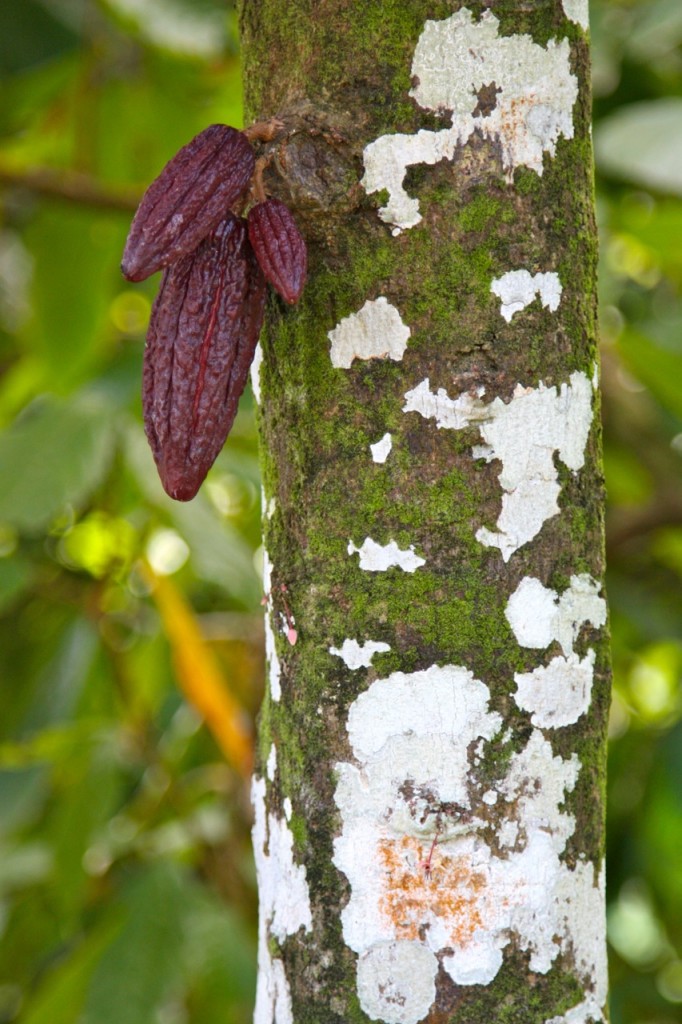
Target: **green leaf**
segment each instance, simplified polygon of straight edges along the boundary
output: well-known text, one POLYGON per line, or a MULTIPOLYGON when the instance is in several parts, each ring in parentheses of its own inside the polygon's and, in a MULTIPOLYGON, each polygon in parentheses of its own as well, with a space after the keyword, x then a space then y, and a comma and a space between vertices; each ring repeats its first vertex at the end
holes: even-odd
POLYGON ((47 386, 52 391, 68 392, 87 378, 102 357, 113 333, 109 310, 111 301, 121 285, 119 266, 128 217, 94 213, 87 208, 62 205, 45 205, 26 232, 25 240, 34 261, 32 293, 33 317, 24 330, 27 343, 44 360, 47 386))
POLYGON ((178 872, 169 864, 157 863, 147 868, 137 876, 124 896, 128 917, 122 929, 99 963, 88 991, 81 1024, 148 1024, 155 1019, 155 1011, 180 974, 184 924, 184 888, 178 872))
POLYGON ((121 926, 119 912, 107 917, 105 921, 90 931, 86 938, 66 957, 44 975, 36 991, 30 996, 21 1016, 21 1024, 73 1024, 78 1019, 90 978, 105 950, 110 946, 121 926))
POLYGON ((260 583, 254 567, 251 549, 239 532, 228 522, 220 518, 202 493, 186 503, 172 501, 163 490, 148 446, 141 429, 136 425, 131 425, 126 434, 126 453, 129 464, 142 490, 151 502, 167 510, 178 530, 190 545, 192 566, 199 577, 216 584, 234 596, 247 607, 253 606, 259 599, 260 583))
MULTIPOLYGON (((65 724, 44 727, 31 733, 26 739, 22 740, 0 742, 0 769, 18 769, 54 762, 63 765, 82 756, 91 744, 105 742, 113 737, 107 734, 100 720, 79 719, 74 721, 70 720, 65 724)), ((0 770, 0 780, 4 773, 0 770)))
POLYGON ((46 528, 67 505, 80 506, 101 482, 109 469, 113 449, 114 427, 108 407, 83 398, 68 404, 48 399, 37 401, 8 429, 0 435, 0 479, 4 482, 0 494, 0 519, 27 533, 35 533, 46 528))
POLYGON ((18 557, 9 557, 0 560, 0 612, 4 611, 12 605, 18 597, 30 587, 34 579, 35 575, 33 567, 28 560, 18 557))
POLYGON ((59 883, 50 890, 50 904, 66 933, 77 928, 90 880, 85 868, 86 854, 98 832, 105 824, 119 800, 122 781, 111 743, 95 747, 92 743, 83 745, 68 759, 64 757, 56 764, 53 774, 55 783, 46 830, 55 860, 55 876, 59 883))
POLYGON ((0 833, 6 835, 39 818, 42 810, 47 789, 47 771, 41 766, 31 766, 22 770, 0 770, 0 833))
POLYGON ((51 873, 53 866, 52 852, 46 842, 35 842, 0 848, 0 889, 3 899, 13 890, 22 888, 45 880, 51 873))
POLYGON ((218 904, 195 886, 194 900, 188 907, 185 959, 189 990, 188 1001, 192 1011, 192 1018, 205 1024, 238 1024, 251 1019, 256 985, 256 945, 254 933, 247 928, 243 919, 230 907, 218 904))
POLYGON ((601 171, 652 188, 682 196, 682 97, 669 97, 630 105, 622 108, 603 120, 595 129, 595 148, 598 166, 601 171))
POLYGON ((46 7, 32 0, 22 0, 18 3, 0 3, 0 70, 14 72, 42 63, 74 48, 78 43, 78 36, 49 12, 46 7))
POLYGON ((627 41, 628 52, 636 59, 643 61, 657 61, 673 51, 682 39, 682 6, 678 0, 655 0, 643 5, 639 9, 635 8, 636 23, 627 41))
POLYGON ((682 357, 677 353, 669 351, 659 346, 643 334, 632 329, 626 329, 618 340, 618 347, 628 367, 642 383, 646 385, 660 402, 682 421, 682 390, 680 386, 682 371, 682 357))
POLYGON ((216 58, 221 54, 226 42, 227 20, 223 2, 208 0, 156 0, 142 4, 133 0, 104 0, 110 10, 120 18, 123 24, 139 33, 144 40, 161 49, 188 56, 206 58, 216 58))

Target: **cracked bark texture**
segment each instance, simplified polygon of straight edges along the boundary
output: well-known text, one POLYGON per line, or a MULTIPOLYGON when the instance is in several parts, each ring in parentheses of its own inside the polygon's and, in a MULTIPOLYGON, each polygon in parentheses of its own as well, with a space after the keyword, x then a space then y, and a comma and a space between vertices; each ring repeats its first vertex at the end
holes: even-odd
POLYGON ((608 645, 598 590, 603 574, 602 484, 596 361, 595 277, 596 253, 591 157, 588 35, 557 0, 488 0, 482 3, 357 0, 243 0, 240 7, 247 121, 278 117, 285 127, 263 147, 266 189, 292 207, 309 245, 309 280, 301 302, 293 310, 271 295, 256 369, 264 492, 269 683, 260 719, 256 848, 262 899, 257 1024, 343 1024, 380 1019, 390 1024, 566 1021, 573 1024, 603 1019, 604 991, 585 960, 603 957, 602 884, 605 735, 609 696, 608 645), (427 23, 453 18, 485 68, 469 89, 474 128, 443 160, 407 165, 403 190, 419 202, 419 223, 399 230, 379 217, 389 191, 365 192, 366 148, 382 136, 444 132, 452 116, 415 100, 414 60, 427 23), (521 35, 547 55, 566 45, 565 72, 576 82, 570 124, 541 155, 541 172, 522 160, 509 167, 504 148, 518 127, 486 131, 512 89, 503 72, 510 62, 522 78, 524 65, 504 48, 521 35), (410 332, 402 355, 332 363, 330 333, 380 298, 393 307, 410 332), (536 484, 542 505, 549 480, 559 508, 507 543, 504 500, 512 521, 536 484), (519 311, 505 315, 504 274, 527 270, 519 311), (548 453, 524 499, 524 443, 532 462, 536 431, 548 453), (534 275, 556 274, 561 295, 547 298, 534 275), (389 545, 417 557, 416 568, 390 564, 389 545), (476 51, 481 25, 496 33, 492 49, 476 51), (542 419, 560 420, 558 440, 542 438, 542 419), (382 462, 369 449, 388 434, 392 443, 382 462), (585 938, 585 920, 570 921, 572 912, 597 918, 596 931, 585 938), (585 411, 590 410, 583 436, 565 440, 585 411), (458 761, 462 763, 449 781, 429 774, 458 761), (540 835, 552 838, 552 854, 535 852, 540 835), (523 479, 506 484, 499 476, 514 465, 523 479), (414 1004, 400 986, 400 974, 420 996, 414 1004), (541 934, 544 914, 555 914, 552 935, 541 934), (353 658, 344 642, 374 645, 353 658), (451 696, 453 721, 442 721, 451 696), (534 890, 548 889, 546 908, 534 890), (553 696, 564 709, 554 720, 553 696), (293 618, 298 640, 287 641, 293 618))

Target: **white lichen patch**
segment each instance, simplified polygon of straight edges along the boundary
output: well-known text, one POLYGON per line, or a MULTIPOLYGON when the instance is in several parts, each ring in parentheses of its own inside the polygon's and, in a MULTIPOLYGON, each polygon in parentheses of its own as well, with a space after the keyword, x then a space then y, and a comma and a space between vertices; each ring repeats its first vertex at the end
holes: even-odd
POLYGON ((426 419, 435 419, 438 429, 461 429, 489 419, 488 406, 480 400, 485 392, 484 387, 477 387, 475 394, 465 393, 452 400, 443 388, 439 388, 437 392, 430 391, 429 377, 405 394, 406 402, 402 412, 416 412, 426 419))
POLYGON ((267 778, 271 781, 273 781, 275 777, 277 768, 277 753, 275 743, 271 745, 266 764, 266 772, 267 778))
POLYGON ((381 545, 367 537, 359 549, 350 540, 347 549, 350 555, 356 553, 360 555, 360 568, 370 572, 386 571, 393 567, 398 567, 406 572, 413 572, 425 563, 425 559, 415 553, 413 544, 407 549, 400 549, 395 541, 391 541, 386 545, 381 545))
POLYGON ((583 626, 589 622, 594 628, 602 628, 606 622, 606 602, 599 594, 600 584, 587 573, 571 576, 570 585, 559 597, 557 592, 543 586, 540 581, 532 577, 524 577, 508 600, 505 615, 519 644, 526 648, 545 649, 554 641, 559 642, 566 656, 573 652, 575 643, 583 626))
POLYGON ((534 538, 548 519, 559 513, 558 497, 561 491, 554 454, 574 473, 584 465, 584 451, 592 420, 592 383, 583 372, 573 372, 569 381, 558 387, 545 387, 541 381, 537 388, 517 386, 508 404, 498 397, 486 405, 481 399, 481 388, 475 397, 467 392, 452 400, 442 388, 436 394, 430 391, 428 378, 405 395, 404 413, 414 411, 426 418, 434 418, 439 428, 461 429, 470 426, 477 426, 484 444, 471 449, 473 456, 488 461, 498 460, 502 463, 499 479, 503 492, 501 513, 497 521, 497 530, 480 528, 475 535, 482 545, 499 548, 505 562, 522 546, 534 538))
POLYGON ((263 951, 259 942, 258 959, 258 973, 255 1009, 253 1019, 253 1024, 294 1024, 290 989, 282 960, 278 958, 272 958, 267 947, 263 951))
POLYGON ((390 433, 385 433, 379 441, 370 445, 370 449, 373 461, 380 464, 385 463, 388 456, 392 448, 392 437, 390 433))
POLYGON ((251 366, 250 373, 251 384, 254 397, 259 406, 261 403, 260 374, 263 357, 263 351, 260 342, 256 346, 253 359, 251 366))
POLYGON ((608 993, 608 967, 604 936, 606 929, 605 888, 605 870, 602 864, 597 879, 591 862, 579 862, 573 872, 565 871, 562 880, 563 885, 562 902, 572 908, 569 938, 570 948, 579 975, 588 982, 588 989, 583 1000, 564 1014, 551 1019, 545 1024, 588 1024, 592 1021, 606 1021, 604 1010, 608 993))
POLYGON ((513 676, 518 687, 514 697, 518 706, 531 713, 531 723, 541 728, 558 728, 575 723, 589 708, 592 693, 595 652, 590 648, 582 659, 574 652, 574 645, 583 626, 588 623, 599 629, 606 623, 606 602, 599 595, 600 586, 588 573, 571 576, 570 586, 560 596, 533 577, 525 577, 508 600, 505 615, 520 645, 531 649, 546 649, 554 640, 561 645, 565 655, 553 658, 547 666, 540 666, 530 673, 518 673, 513 676))
POLYGON ((275 512, 277 504, 274 496, 268 499, 266 497, 265 491, 261 483, 261 507, 262 515, 268 520, 272 519, 275 512))
POLYGON ((498 783, 494 802, 489 789, 476 783, 476 760, 485 756, 485 744, 500 732, 502 718, 489 709, 489 689, 462 666, 433 666, 427 670, 408 674, 397 672, 372 684, 351 706, 348 722, 349 740, 356 762, 337 764, 338 781, 335 797, 343 827, 335 843, 333 862, 349 880, 351 897, 341 916, 344 940, 358 955, 358 992, 362 1008, 373 1018, 389 1022, 417 1021, 428 1013, 438 957, 457 985, 488 984, 497 975, 510 942, 528 954, 531 970, 546 974, 561 952, 574 962, 577 975, 588 988, 595 985, 594 965, 601 963, 600 933, 596 927, 586 935, 585 909, 599 904, 600 894, 594 880, 577 905, 574 892, 583 889, 584 879, 562 863, 561 857, 576 824, 563 806, 581 770, 577 757, 558 757, 537 729, 524 749, 512 755, 506 776, 498 783), (408 988, 418 994, 414 1007, 402 999, 408 988), (500 822, 500 806, 507 814, 500 822))
POLYGON ((385 222, 395 226, 395 234, 420 222, 419 202, 407 194, 403 185, 407 168, 419 164, 431 164, 453 159, 457 147, 465 144, 475 131, 500 145, 503 168, 511 182, 516 167, 527 166, 542 175, 544 153, 554 156, 558 137, 574 138, 572 111, 578 92, 576 78, 569 69, 569 41, 549 41, 546 48, 534 43, 529 35, 499 36, 497 18, 487 10, 477 22, 470 11, 464 8, 443 21, 427 21, 417 44, 412 65, 412 77, 418 82, 409 94, 426 110, 451 114, 451 126, 440 131, 421 130, 414 135, 386 135, 369 144, 364 151, 365 174, 361 182, 368 193, 387 189, 390 201, 378 213, 385 222))
POLYGON ((383 295, 375 300, 368 300, 358 312, 343 318, 335 328, 327 333, 331 343, 330 358, 333 366, 339 368, 350 368, 354 359, 364 360, 389 358, 398 362, 402 359, 411 333, 410 328, 402 321, 399 311, 383 295))
POLYGON ((586 30, 589 30, 589 5, 588 0, 562 0, 562 4, 566 17, 586 30))
POLYGON ((553 272, 537 273, 532 276, 528 270, 522 269, 505 273, 501 278, 493 279, 490 291, 501 299, 500 313, 506 321, 510 322, 515 313, 519 312, 532 303, 537 295, 540 299, 541 304, 552 312, 557 310, 561 299, 562 287, 557 273, 553 272))
POLYGON ((270 695, 274 701, 279 701, 281 697, 281 666, 277 652, 274 632, 272 624, 273 612, 273 607, 271 591, 272 583, 272 564, 265 548, 263 554, 263 581, 265 597, 265 613, 264 620, 265 642, 265 652, 270 695))
POLYGON ((438 970, 438 962, 434 954, 419 942, 394 941, 376 944, 359 957, 357 969, 357 987, 361 1006, 371 1018, 391 1024, 418 1024, 426 1015, 436 996, 435 980, 438 970))
MULTIPOLYGON (((468 744, 478 738, 490 739, 503 724, 500 715, 488 711, 489 690, 483 683, 475 679, 470 671, 460 666, 435 666, 412 673, 395 672, 386 678, 377 680, 353 702, 349 710, 347 725, 350 743, 358 760, 369 762, 376 754, 386 753, 387 745, 395 743, 396 749, 408 741, 407 753, 411 744, 445 731, 448 739, 439 754, 437 750, 432 750, 430 769, 439 768, 438 772, 430 771, 426 763, 415 777, 443 779, 446 788, 440 790, 441 799, 467 802, 466 781, 468 744), (449 769, 443 773, 440 755, 444 756, 449 769)), ((433 832, 433 822, 425 831, 433 832)))
POLYGON ((377 653, 387 652, 391 650, 390 645, 383 642, 367 641, 361 645, 355 639, 345 639, 340 649, 331 646, 328 651, 333 655, 340 657, 349 669, 354 670, 371 667, 373 656, 377 653))
POLYGON ((252 784, 252 796, 255 818, 252 835, 258 882, 259 904, 258 976, 254 1024, 293 1024, 290 991, 282 960, 271 955, 269 944, 271 936, 281 943, 289 936, 294 935, 302 928, 306 931, 312 931, 312 918, 309 893, 304 867, 295 863, 293 852, 293 836, 285 820, 266 812, 266 780, 254 777, 252 784))
POLYGON ((531 723, 540 728, 558 728, 573 724, 589 709, 592 694, 595 653, 590 649, 582 660, 575 654, 554 657, 547 666, 540 666, 529 673, 515 673, 514 678, 518 691, 513 695, 516 703, 522 709, 531 713, 531 723))

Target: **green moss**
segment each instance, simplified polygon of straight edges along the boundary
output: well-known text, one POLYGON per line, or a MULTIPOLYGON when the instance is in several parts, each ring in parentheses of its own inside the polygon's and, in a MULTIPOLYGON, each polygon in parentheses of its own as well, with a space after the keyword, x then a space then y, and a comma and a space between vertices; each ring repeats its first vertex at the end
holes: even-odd
POLYGON ((266 693, 263 700, 258 717, 257 748, 256 767, 262 772, 266 763, 273 741, 272 733, 271 700, 268 692, 266 693))
POLYGON ((514 177, 514 187, 518 194, 524 196, 542 193, 543 182, 541 178, 535 171, 525 167, 520 167, 515 170, 514 177))
POLYGON ((552 0, 535 0, 531 9, 521 10, 516 0, 502 0, 495 4, 494 12, 500 23, 499 35, 529 34, 537 45, 546 46, 550 39, 559 38, 565 34, 565 19, 561 5, 552 0))
POLYGON ((485 192, 481 191, 470 200, 462 209, 459 215, 459 222, 461 227, 465 232, 482 231, 498 218, 508 217, 511 213, 511 207, 504 205, 499 198, 491 196, 485 192))
POLYGON ((308 831, 305 820, 302 816, 293 812, 289 824, 289 828, 294 838, 294 845, 297 851, 301 852, 305 851, 308 846, 308 831))

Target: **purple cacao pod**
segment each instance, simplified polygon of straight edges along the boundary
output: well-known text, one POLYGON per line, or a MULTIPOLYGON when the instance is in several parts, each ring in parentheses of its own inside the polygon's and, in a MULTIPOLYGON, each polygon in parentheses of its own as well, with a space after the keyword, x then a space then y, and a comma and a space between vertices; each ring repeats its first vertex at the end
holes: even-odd
POLYGON ((216 124, 208 127, 193 139, 175 155, 145 192, 132 223, 124 251, 121 267, 123 275, 130 281, 140 281, 194 251, 202 240, 216 228, 230 207, 246 189, 253 174, 255 162, 252 147, 242 132, 226 125, 216 124))
POLYGON ((262 325, 266 284, 249 245, 245 221, 230 214, 193 252, 165 270, 152 311, 145 349, 143 375, 143 406, 145 429, 164 489, 171 497, 184 502, 194 497, 221 448, 233 423, 262 325))
POLYGON ((290 211, 284 203, 274 198, 270 198, 253 207, 248 214, 249 239, 265 277, 287 303, 292 304, 297 302, 303 290, 307 272, 307 253, 306 244, 290 211))

